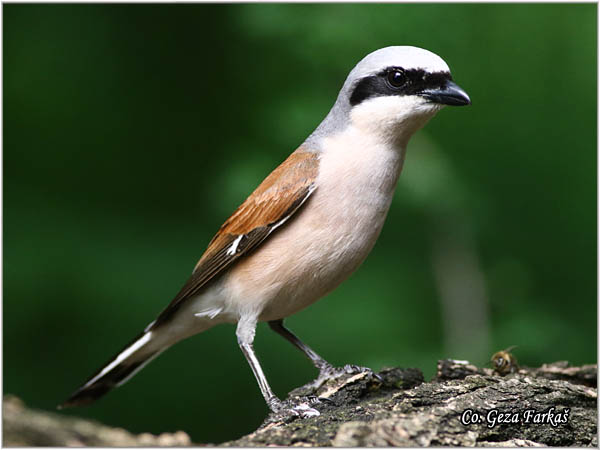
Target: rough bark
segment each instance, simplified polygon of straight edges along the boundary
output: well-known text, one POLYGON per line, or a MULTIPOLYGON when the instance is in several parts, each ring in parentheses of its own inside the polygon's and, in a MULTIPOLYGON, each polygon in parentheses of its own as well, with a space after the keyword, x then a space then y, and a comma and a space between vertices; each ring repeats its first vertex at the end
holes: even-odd
MULTIPOLYGON (((226 446, 422 446, 597 446, 597 365, 570 367, 565 361, 534 368, 514 368, 514 372, 502 377, 490 369, 476 367, 465 361, 444 360, 439 362, 436 376, 431 382, 424 382, 422 373, 416 369, 384 369, 375 376, 369 371, 348 373, 317 386, 309 384, 291 392, 288 401, 297 404, 308 401, 322 415, 306 419, 272 413, 256 431, 240 439, 222 444, 226 446), (461 417, 475 419, 479 413, 480 423, 462 424, 461 417), (502 418, 512 423, 492 423, 502 418), (320 400, 314 403, 314 395, 320 400)), ((4 397, 3 419, 3 446, 177 446, 194 445, 185 432, 155 436, 147 433, 136 435, 90 421, 47 412, 28 409, 15 397, 4 397)))

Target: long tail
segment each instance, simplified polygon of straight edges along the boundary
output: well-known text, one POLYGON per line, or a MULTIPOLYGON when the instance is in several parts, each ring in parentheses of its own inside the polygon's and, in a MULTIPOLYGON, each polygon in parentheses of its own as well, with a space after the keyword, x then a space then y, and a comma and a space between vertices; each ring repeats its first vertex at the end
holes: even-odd
POLYGON ((101 397, 114 388, 123 384, 136 374, 136 373, 168 347, 168 345, 159 345, 158 339, 153 339, 153 331, 144 331, 139 335, 119 353, 93 375, 76 391, 64 402, 58 406, 58 410, 68 407, 81 406, 91 403, 101 397))

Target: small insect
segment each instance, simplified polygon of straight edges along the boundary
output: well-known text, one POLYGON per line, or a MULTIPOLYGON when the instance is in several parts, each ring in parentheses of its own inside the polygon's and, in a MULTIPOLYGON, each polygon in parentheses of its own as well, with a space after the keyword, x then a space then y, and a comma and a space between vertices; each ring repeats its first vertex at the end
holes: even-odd
POLYGON ((519 368, 516 357, 509 352, 518 346, 511 346, 506 349, 497 352, 491 357, 491 361, 494 371, 500 375, 503 376, 510 373, 515 373, 519 368))

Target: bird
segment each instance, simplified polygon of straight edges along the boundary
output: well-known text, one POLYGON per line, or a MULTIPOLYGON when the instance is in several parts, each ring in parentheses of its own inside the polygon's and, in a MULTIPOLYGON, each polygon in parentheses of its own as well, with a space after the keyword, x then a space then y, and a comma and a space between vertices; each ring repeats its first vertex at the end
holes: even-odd
POLYGON ((337 370, 284 326, 284 319, 307 307, 332 291, 360 266, 372 249, 382 229, 404 161, 409 138, 445 106, 463 106, 472 104, 468 94, 454 82, 448 66, 441 57, 427 50, 411 46, 390 46, 373 51, 359 61, 346 78, 332 108, 319 125, 289 157, 276 167, 222 225, 210 242, 187 281, 164 310, 118 354, 89 378, 59 408, 86 405, 126 382, 147 364, 175 343, 223 323, 236 323, 237 342, 253 373, 268 407, 274 412, 310 417, 320 413, 309 404, 289 405, 274 394, 265 376, 253 347, 257 322, 264 322, 305 354, 319 371, 319 380, 334 376, 337 370))

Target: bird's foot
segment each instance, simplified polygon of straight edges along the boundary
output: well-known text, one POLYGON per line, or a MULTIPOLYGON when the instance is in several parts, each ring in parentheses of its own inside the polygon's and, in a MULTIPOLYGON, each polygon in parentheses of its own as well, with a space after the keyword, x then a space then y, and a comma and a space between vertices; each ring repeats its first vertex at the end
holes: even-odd
POLYGON ((311 407, 306 403, 302 403, 293 407, 289 410, 292 414, 297 416, 301 418, 307 418, 320 416, 320 412, 317 410, 311 407))
POLYGON ((320 370, 319 375, 312 385, 315 389, 319 388, 329 380, 335 380, 348 375, 354 375, 364 373, 370 378, 378 382, 382 383, 383 381, 380 376, 373 372, 371 368, 348 364, 341 367, 334 367, 328 364, 321 367, 320 370))
POLYGON ((315 396, 307 396, 305 397, 298 397, 284 401, 275 398, 268 402, 269 407, 278 420, 288 421, 295 418, 307 418, 319 416, 320 412, 316 409, 311 407, 322 402, 315 396))

